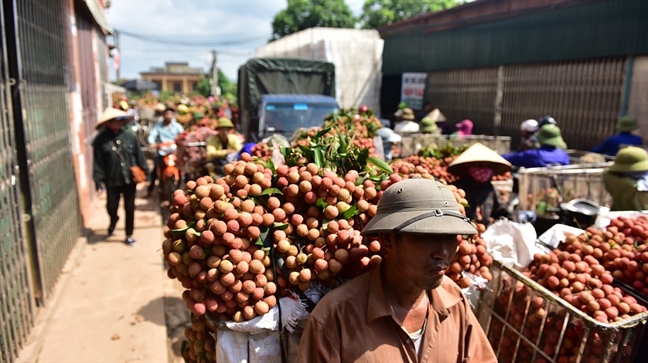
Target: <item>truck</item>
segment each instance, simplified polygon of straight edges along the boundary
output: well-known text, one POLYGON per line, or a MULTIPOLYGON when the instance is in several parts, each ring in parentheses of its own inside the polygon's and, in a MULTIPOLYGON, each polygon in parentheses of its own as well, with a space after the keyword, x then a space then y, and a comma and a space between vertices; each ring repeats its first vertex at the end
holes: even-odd
POLYGON ((295 58, 308 59, 332 62, 336 69, 336 98, 342 108, 351 108, 364 105, 377 112, 380 108, 380 98, 382 75, 382 57, 384 45, 384 41, 376 29, 352 29, 313 27, 285 36, 280 39, 267 43, 255 50, 255 57, 272 58, 295 58))
POLYGON ((239 117, 239 130, 249 142, 257 142, 277 133, 289 139, 299 128, 321 127, 326 116, 337 111, 339 107, 335 97, 335 67, 331 62, 291 58, 252 58, 239 68, 238 87, 239 117))

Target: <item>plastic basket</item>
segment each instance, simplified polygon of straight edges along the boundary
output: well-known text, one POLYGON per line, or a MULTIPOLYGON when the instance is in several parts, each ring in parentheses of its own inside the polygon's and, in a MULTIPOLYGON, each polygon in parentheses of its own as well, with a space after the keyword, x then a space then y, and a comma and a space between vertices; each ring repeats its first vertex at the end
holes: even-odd
POLYGON ((600 323, 519 272, 495 262, 491 267, 493 278, 487 289, 482 292, 476 314, 494 350, 499 362, 548 363, 572 362, 576 363, 641 362, 646 346, 645 338, 646 334, 645 323, 648 318, 648 311, 621 322, 605 324, 600 323))
MULTIPOLYGON (((547 207, 557 208, 561 202, 566 202, 578 198, 587 199, 604 207, 610 207, 612 203, 612 198, 605 188, 603 180, 603 173, 612 163, 606 163, 585 166, 577 165, 549 168, 536 168, 520 169, 518 174, 519 182, 520 210, 537 210, 541 201, 545 202, 547 207)), ((545 215, 539 211, 538 216, 545 215)))

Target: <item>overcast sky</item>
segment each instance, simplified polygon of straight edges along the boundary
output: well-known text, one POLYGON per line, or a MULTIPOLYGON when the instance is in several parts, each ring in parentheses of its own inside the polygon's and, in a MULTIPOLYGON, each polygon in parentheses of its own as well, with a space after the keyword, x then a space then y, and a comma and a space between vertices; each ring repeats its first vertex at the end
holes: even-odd
MULTIPOLYGON (((219 51, 218 64, 228 77, 235 80, 238 67, 254 55, 254 50, 267 42, 271 35, 271 22, 275 14, 287 6, 287 0, 111 0, 111 5, 107 12, 109 23, 116 30, 150 38, 156 38, 168 42, 164 43, 136 38, 124 34, 120 36, 121 58, 121 78, 137 78, 141 72, 153 67, 163 66, 165 61, 188 61, 192 67, 200 67, 207 70, 211 63, 211 49, 219 51)), ((355 14, 359 16, 364 0, 345 0, 355 14)), ((111 67, 111 79, 115 79, 115 70, 111 67)))

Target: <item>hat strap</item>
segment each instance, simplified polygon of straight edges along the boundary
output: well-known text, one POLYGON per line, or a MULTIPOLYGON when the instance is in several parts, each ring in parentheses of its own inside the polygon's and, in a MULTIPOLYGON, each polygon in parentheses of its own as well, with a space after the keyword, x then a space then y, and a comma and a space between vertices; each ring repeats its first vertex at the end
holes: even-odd
POLYGON ((427 218, 433 217, 450 216, 462 219, 470 224, 470 219, 460 213, 455 211, 444 211, 440 209, 435 209, 429 212, 421 214, 406 221, 401 224, 393 229, 392 232, 398 233, 403 229, 417 222, 427 218))

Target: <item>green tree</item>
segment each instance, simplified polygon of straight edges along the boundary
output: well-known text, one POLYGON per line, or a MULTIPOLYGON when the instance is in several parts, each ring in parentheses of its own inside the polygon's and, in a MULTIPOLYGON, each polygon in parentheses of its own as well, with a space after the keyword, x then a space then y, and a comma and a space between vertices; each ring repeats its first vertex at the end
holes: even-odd
POLYGON ((371 29, 386 25, 425 13, 445 10, 465 2, 464 0, 366 0, 363 6, 363 12, 360 18, 360 21, 363 28, 371 29))
POLYGON ((314 27, 355 28, 356 20, 347 4, 342 0, 288 0, 288 6, 275 15, 272 24, 273 34, 271 40, 275 40, 287 35, 309 28, 314 27))
POLYGON ((210 79, 205 75, 201 75, 198 83, 196 87, 196 92, 201 95, 205 97, 209 97, 211 94, 211 88, 210 79))
MULTIPOLYGON (((237 84, 233 82, 224 74, 220 68, 218 70, 218 83, 221 90, 222 95, 230 94, 235 95, 237 91, 237 84)), ((211 96, 211 79, 206 75, 201 75, 198 83, 196 87, 196 92, 201 95, 207 97, 211 96)))
POLYGON ((233 82, 223 73, 221 69, 218 69, 218 81, 221 92, 222 95, 233 94, 235 95, 237 92, 237 83, 233 82))

